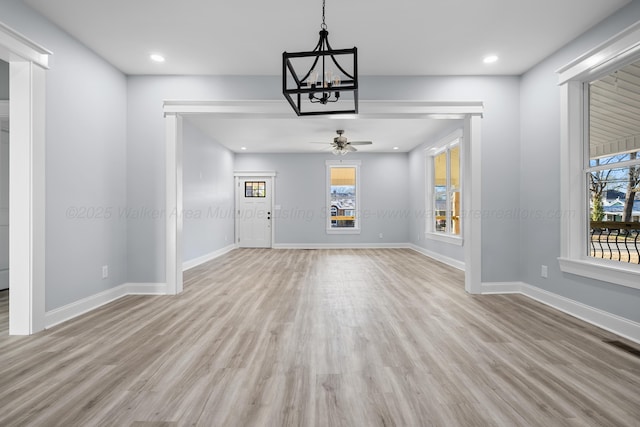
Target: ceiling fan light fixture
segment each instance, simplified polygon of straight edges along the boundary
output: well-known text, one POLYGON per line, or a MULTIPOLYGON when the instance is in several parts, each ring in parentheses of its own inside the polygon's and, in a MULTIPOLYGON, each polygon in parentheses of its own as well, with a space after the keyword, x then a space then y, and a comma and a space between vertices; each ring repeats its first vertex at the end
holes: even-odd
POLYGON ((370 141, 350 141, 343 135, 345 130, 339 129, 335 132, 339 135, 333 138, 333 142, 330 143, 332 148, 332 153, 335 155, 345 155, 350 152, 354 152, 359 151, 352 145, 370 145, 373 143, 370 141))
POLYGON ((328 40, 328 33, 325 21, 325 0, 322 2, 322 21, 319 41, 312 51, 298 52, 283 52, 283 94, 295 112, 299 116, 345 114, 358 114, 358 84, 357 61, 357 48, 345 49, 333 49, 328 40))

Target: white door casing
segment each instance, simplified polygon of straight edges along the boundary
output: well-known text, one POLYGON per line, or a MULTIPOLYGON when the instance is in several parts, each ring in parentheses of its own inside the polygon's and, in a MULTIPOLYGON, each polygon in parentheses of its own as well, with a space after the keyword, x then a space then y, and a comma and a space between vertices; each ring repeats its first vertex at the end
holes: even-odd
POLYGON ((45 109, 45 76, 51 52, 0 22, 0 59, 9 63, 10 79, 10 92, 9 109, 11 113, 9 214, 11 227, 9 242, 11 280, 9 300, 9 333, 13 335, 29 335, 44 329, 45 325, 45 109))

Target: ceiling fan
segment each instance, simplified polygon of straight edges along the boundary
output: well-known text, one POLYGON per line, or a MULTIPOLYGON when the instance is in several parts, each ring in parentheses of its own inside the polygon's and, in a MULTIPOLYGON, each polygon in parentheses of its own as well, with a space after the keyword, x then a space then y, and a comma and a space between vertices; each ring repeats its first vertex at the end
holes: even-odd
POLYGON ((333 150, 332 149, 333 154, 338 155, 344 155, 350 152, 354 152, 358 150, 352 145, 371 145, 373 141, 348 141, 344 135, 344 130, 340 129, 336 131, 338 136, 334 138, 330 144, 333 150))

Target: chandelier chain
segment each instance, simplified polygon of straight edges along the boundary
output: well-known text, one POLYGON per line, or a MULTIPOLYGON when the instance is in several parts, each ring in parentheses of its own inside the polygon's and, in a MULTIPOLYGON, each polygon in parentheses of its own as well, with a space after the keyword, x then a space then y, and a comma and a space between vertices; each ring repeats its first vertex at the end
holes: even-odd
POLYGON ((328 29, 327 28, 325 21, 325 0, 323 0, 322 7, 322 23, 321 28, 324 30, 328 29))

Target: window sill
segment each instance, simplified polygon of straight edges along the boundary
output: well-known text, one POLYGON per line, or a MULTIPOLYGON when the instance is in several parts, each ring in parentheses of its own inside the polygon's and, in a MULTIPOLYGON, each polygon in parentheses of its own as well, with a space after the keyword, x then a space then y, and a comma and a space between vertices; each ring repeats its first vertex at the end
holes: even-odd
POLYGON ((572 274, 632 288, 640 289, 640 268, 635 265, 613 265, 605 260, 600 261, 595 260, 558 258, 561 271, 572 274))
POLYGON ((352 228, 337 229, 333 228, 331 229, 326 229, 326 233, 329 234, 343 234, 347 235, 360 234, 362 230, 358 229, 352 228))
POLYGON ((459 246, 463 246, 463 239, 462 237, 444 234, 432 232, 425 232, 425 238, 438 241, 447 243, 459 246))

